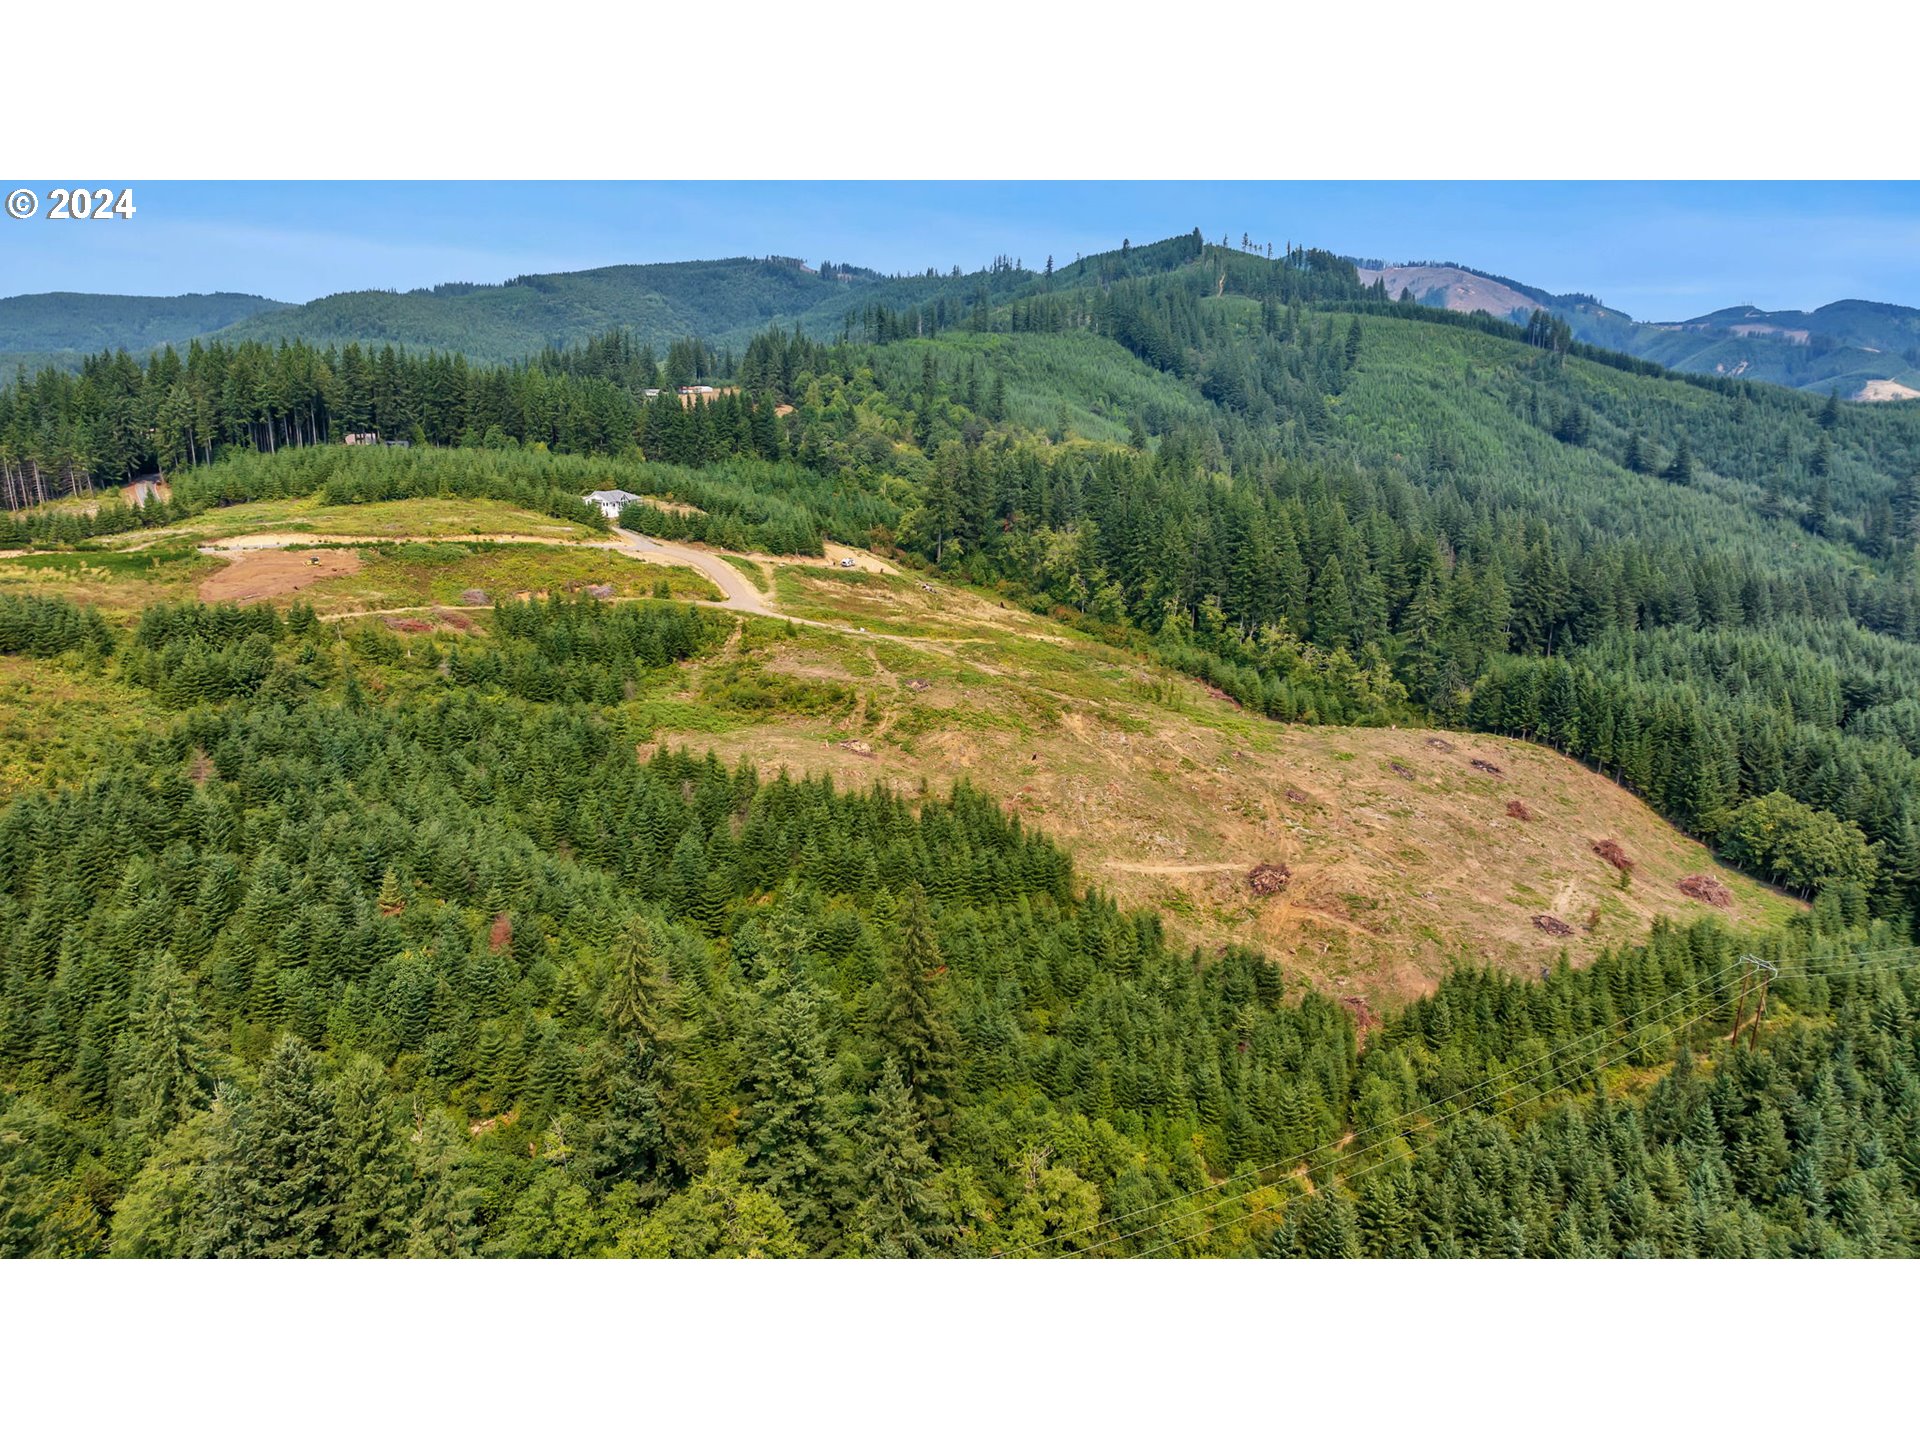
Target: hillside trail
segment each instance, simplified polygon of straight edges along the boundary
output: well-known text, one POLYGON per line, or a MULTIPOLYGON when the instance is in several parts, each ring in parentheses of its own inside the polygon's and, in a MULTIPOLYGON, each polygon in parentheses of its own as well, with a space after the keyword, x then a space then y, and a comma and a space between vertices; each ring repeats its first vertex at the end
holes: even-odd
POLYGON ((1193 863, 1139 863, 1106 861, 1103 868, 1125 873, 1145 875, 1185 875, 1231 871, 1249 868, 1257 862, 1193 863))

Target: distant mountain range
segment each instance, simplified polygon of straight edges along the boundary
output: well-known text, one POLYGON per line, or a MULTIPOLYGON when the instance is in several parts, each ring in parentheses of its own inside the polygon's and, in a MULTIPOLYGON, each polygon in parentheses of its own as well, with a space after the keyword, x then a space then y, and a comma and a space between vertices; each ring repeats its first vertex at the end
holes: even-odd
POLYGON ((8 372, 23 363, 31 370, 47 365, 74 369, 85 356, 122 348, 137 354, 219 331, 249 317, 295 308, 260 296, 224 293, 156 297, 56 292, 0 299, 0 361, 8 372))
MULTIPOLYGON (((897 308, 947 298, 965 304, 985 292, 995 301, 1039 277, 1000 264, 984 272, 888 276, 853 266, 810 267, 792 259, 738 257, 519 277, 501 284, 448 284, 410 292, 356 291, 294 305, 238 294, 137 297, 58 293, 0 299, 0 365, 77 367, 83 356, 122 347, 136 354, 205 337, 435 348, 490 362, 513 361, 620 327, 662 351, 675 339, 697 335, 716 347, 737 346, 768 326, 797 327, 814 336, 832 335, 858 309, 874 302, 897 308)), ((1771 312, 1739 306, 1681 322, 1643 323, 1584 294, 1557 295, 1506 277, 1452 263, 1355 262, 1361 284, 1381 283, 1393 299, 1410 292, 1421 304, 1523 321, 1537 308, 1566 318, 1576 338, 1685 371, 1745 378, 1858 400, 1920 399, 1920 309, 1860 300, 1842 300, 1808 312, 1771 312)))
POLYGON ((1809 312, 1733 307, 1677 322, 1641 322, 1587 294, 1554 295, 1522 283, 1456 264, 1385 265, 1356 261, 1363 284, 1381 280, 1392 299, 1409 290, 1420 303, 1463 312, 1482 311, 1502 319, 1524 319, 1541 307, 1566 318, 1579 340, 1645 358, 1676 370, 1753 379, 1809 391, 1837 390, 1844 398, 1869 401, 1920 398, 1920 310, 1881 302, 1841 300, 1809 312))

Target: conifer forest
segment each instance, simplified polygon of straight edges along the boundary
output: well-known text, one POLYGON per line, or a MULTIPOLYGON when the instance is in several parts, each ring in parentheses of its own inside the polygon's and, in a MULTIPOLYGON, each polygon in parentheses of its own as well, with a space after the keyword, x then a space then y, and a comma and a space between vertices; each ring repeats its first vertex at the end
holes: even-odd
POLYGON ((1328 250, 1198 231, 1076 258, 1000 257, 979 271, 904 275, 770 258, 610 271, 540 292, 591 320, 560 340, 528 321, 533 284, 349 297, 324 313, 223 296, 127 318, 87 308, 0 389, 0 1255, 11 1257, 1896 1257, 1920 1247, 1920 407, 1674 369, 1581 339, 1547 307, 1523 321, 1426 305, 1328 250), (954 649, 914 621, 806 601, 831 581, 848 597, 951 595, 1163 695, 1281 733, 1431 733, 1435 750, 1497 736, 1627 800, 1702 858, 1694 905, 1598 941, 1544 913, 1524 965, 1462 918, 1429 985, 1327 990, 1286 947, 1191 941, 1190 915, 1121 897, 1001 770, 860 781, 735 743, 701 706, 810 725, 873 703, 767 657, 812 635, 954 649), (293 535, 295 567, 356 566, 360 590, 215 591, 221 566, 293 535), (648 548, 709 563, 601 595, 554 566, 648 548), (476 563, 511 546, 531 578, 376 594, 375 580, 476 563), (600 311, 642 289, 672 337, 600 311), (171 326, 155 344, 79 345, 133 322, 171 326), (1736 919, 1710 899, 1737 881, 1772 908, 1736 919))

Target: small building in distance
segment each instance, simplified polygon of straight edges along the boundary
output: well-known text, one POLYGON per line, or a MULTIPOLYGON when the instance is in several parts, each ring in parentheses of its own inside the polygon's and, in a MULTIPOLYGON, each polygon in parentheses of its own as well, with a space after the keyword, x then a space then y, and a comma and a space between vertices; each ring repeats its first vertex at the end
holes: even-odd
POLYGON ((640 502, 642 497, 623 490, 598 490, 583 496, 584 502, 598 508, 608 520, 618 520, 621 511, 625 506, 640 502))
POLYGON ((344 444, 351 446, 361 445, 370 446, 381 444, 380 438, 377 432, 355 432, 344 435, 344 444))

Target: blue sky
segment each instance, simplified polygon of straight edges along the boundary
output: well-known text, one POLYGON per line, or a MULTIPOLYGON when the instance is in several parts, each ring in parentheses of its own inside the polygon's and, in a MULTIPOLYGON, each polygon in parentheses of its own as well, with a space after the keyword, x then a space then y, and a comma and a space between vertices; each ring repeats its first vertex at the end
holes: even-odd
POLYGON ((620 263, 779 253, 901 270, 976 268, 1002 252, 1033 265, 1191 230, 1314 245, 1364 257, 1460 261, 1555 291, 1584 290, 1642 319, 1681 319, 1734 303, 1800 309, 1848 297, 1920 305, 1920 183, 1672 183, 1214 182, 1102 183, 684 182, 532 183, 135 182, 135 219, 109 222, 0 221, 0 295, 60 290, 152 294, 233 289, 296 302, 347 289, 419 286, 620 263))

